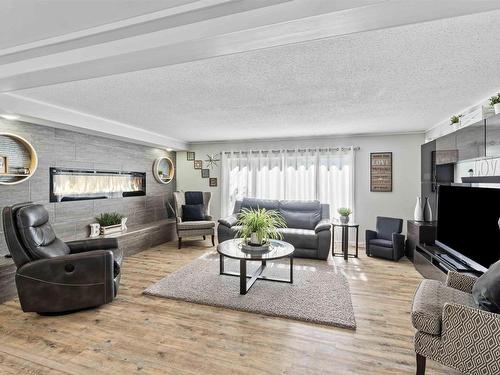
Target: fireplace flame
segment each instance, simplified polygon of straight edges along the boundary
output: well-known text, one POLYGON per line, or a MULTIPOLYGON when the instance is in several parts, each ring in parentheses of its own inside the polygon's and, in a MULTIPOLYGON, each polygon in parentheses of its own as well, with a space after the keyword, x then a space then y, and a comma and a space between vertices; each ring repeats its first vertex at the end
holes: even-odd
POLYGON ((53 175, 53 194, 60 197, 65 196, 85 195, 104 194, 110 194, 142 190, 142 178, 138 177, 122 175, 87 176, 83 175, 53 175))

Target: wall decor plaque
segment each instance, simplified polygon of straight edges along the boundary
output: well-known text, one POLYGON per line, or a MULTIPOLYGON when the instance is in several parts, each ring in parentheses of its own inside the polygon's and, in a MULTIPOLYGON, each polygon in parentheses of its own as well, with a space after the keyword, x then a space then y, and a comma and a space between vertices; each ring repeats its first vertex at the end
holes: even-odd
POLYGON ((194 161, 195 159, 195 152, 189 152, 189 150, 186 154, 188 162, 189 161, 194 161))
POLYGON ((375 153, 370 153, 370 192, 392 192, 392 152, 379 152, 375 153))
POLYGON ((217 187, 217 178, 209 178, 209 186, 212 187, 217 187))

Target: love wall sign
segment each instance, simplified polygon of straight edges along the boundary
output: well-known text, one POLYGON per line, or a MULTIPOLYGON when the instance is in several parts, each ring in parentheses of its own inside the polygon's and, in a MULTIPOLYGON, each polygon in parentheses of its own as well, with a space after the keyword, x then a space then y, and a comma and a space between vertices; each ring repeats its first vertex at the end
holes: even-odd
POLYGON ((370 192, 392 192, 392 152, 379 152, 375 153, 370 153, 370 192))

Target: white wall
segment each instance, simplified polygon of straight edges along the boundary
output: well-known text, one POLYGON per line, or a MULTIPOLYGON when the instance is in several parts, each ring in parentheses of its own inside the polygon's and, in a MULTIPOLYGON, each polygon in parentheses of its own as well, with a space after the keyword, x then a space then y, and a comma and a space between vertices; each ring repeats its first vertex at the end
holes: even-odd
MULTIPOLYGON (((322 138, 295 140, 281 140, 229 142, 196 144, 190 147, 196 154, 196 159, 206 160, 209 153, 219 153, 223 151, 281 149, 288 148, 354 146, 359 146, 360 150, 356 151, 355 202, 356 219, 360 226, 360 241, 364 242, 364 230, 374 228, 376 215, 399 217, 405 219, 412 219, 416 197, 420 192, 420 146, 424 141, 424 134, 410 134, 405 135, 363 136, 336 138, 322 138), (371 152, 393 152, 393 191, 389 193, 378 193, 370 192, 370 183, 369 157, 371 152)), ((194 170, 192 161, 187 161, 186 152, 177 152, 177 189, 186 191, 193 190, 212 191, 211 213, 217 219, 220 215, 220 201, 221 197, 220 180, 220 165, 210 171, 211 177, 217 177, 219 186, 214 188, 209 187, 208 179, 201 179, 201 170, 194 170)))

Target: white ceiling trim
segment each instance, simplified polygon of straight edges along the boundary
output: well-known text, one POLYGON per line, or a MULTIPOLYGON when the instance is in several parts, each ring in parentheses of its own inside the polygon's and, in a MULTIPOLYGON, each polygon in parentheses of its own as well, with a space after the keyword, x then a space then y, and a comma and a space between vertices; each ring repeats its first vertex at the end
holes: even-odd
MULTIPOLYGON (((283 3, 277 0, 278 4, 242 12, 227 14, 226 4, 201 10, 190 22, 184 13, 173 17, 184 17, 184 24, 159 31, 143 33, 148 29, 138 29, 139 34, 121 39, 55 53, 48 49, 51 54, 0 65, 0 92, 5 92, 54 84, 147 69, 191 61, 331 37, 440 19, 500 9, 500 1, 480 0, 472 2, 465 0, 398 0, 386 1, 376 0, 336 1, 321 1, 315 2, 300 0, 283 3)), ((233 3, 242 6, 248 1, 243 0, 233 3)), ((254 4, 261 1, 253 0, 254 4)))
POLYGON ((70 130, 75 130, 84 133, 102 135, 108 137, 151 146, 179 150, 183 150, 187 149, 187 145, 184 141, 146 130, 116 121, 69 109, 25 97, 20 95, 8 93, 2 93, 0 96, 0 112, 14 113, 20 116, 20 120, 70 130))

